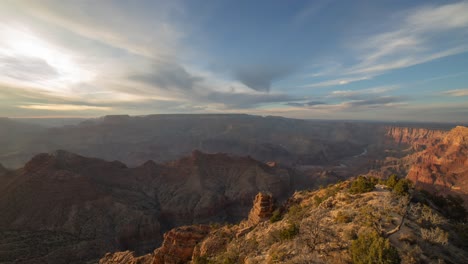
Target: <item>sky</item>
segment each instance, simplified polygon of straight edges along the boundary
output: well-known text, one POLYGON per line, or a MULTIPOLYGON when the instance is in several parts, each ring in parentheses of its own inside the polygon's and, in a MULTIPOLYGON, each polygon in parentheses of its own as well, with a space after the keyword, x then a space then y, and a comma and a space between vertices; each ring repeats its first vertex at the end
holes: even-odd
POLYGON ((94 117, 113 114, 137 115, 179 113, 245 113, 259 115, 275 115, 298 118, 403 121, 468 122, 468 1, 407 1, 391 0, 341 1, 337 0, 295 1, 229 1, 217 0, 163 1, 151 0, 123 1, 1 0, 0 5, 0 117, 94 117))

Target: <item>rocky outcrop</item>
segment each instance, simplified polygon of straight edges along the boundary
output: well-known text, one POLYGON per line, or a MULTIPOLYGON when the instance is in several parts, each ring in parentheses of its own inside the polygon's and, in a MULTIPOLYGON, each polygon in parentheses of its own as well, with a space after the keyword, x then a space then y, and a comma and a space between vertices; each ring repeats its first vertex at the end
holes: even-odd
POLYGON ((164 241, 162 246, 154 251, 154 264, 177 264, 186 263, 192 259, 193 252, 196 245, 206 237, 209 233, 211 229, 209 226, 201 225, 196 226, 185 226, 176 228, 171 230, 164 235, 164 241))
POLYGON ((101 259, 99 260, 99 264, 153 264, 153 256, 150 254, 139 257, 134 257, 134 252, 128 251, 123 251, 125 252, 108 253, 101 259))
POLYGON ((245 226, 245 220, 237 225, 224 226, 210 233, 196 248, 193 259, 200 263, 341 263, 370 262, 374 263, 378 261, 369 261, 369 256, 373 255, 383 263, 431 263, 435 262, 456 263, 468 263, 468 253, 460 242, 463 235, 456 232, 456 225, 437 212, 441 209, 429 204, 423 207, 420 203, 406 197, 394 195, 390 189, 382 188, 365 193, 350 196, 349 189, 352 184, 350 180, 318 190, 297 192, 288 200, 289 208, 283 211, 280 219, 274 222, 266 221, 251 227, 248 234, 238 236, 238 230, 245 226), (385 243, 387 249, 390 245, 398 251, 398 256, 380 253, 380 248, 377 252, 366 247, 362 248, 360 257, 354 254, 353 243, 367 233, 374 233, 376 238, 385 243), (427 230, 427 225, 437 226, 439 238, 431 238, 420 234, 427 230), (329 197, 317 207, 317 198, 325 196, 329 197), (435 221, 429 220, 422 214, 431 215, 435 221), (334 206, 322 206, 325 202, 334 206), (415 254, 414 248, 419 248, 415 254), (378 233, 385 235, 379 237, 378 233), (450 233, 450 239, 446 238, 450 233))
POLYGON ((139 257, 135 257, 133 252, 127 251, 124 252, 108 253, 98 262, 101 264, 176 264, 181 264, 189 262, 192 258, 193 252, 196 245, 201 241, 210 233, 211 229, 209 226, 203 225, 194 225, 192 226, 184 226, 173 229, 164 234, 164 240, 162 246, 158 248, 152 253, 139 257))
MULTIPOLYGON (((132 252, 127 251, 107 254, 100 260, 100 264, 127 263, 123 261, 128 261, 128 263, 134 263, 173 264, 186 263, 193 259, 211 252, 215 252, 229 242, 222 237, 227 237, 236 233, 236 237, 242 236, 253 229, 255 225, 270 218, 274 209, 274 200, 272 195, 264 192, 259 192, 255 197, 252 208, 249 214, 248 219, 245 223, 243 228, 237 228, 229 233, 231 234, 210 236, 210 239, 204 239, 209 235, 212 230, 209 226, 201 225, 184 226, 173 229, 164 234, 164 240, 162 246, 158 248, 152 253, 139 258, 135 258, 132 252), (153 262, 145 262, 150 260, 153 262), (136 262, 137 260, 142 262, 136 262)), ((221 228, 213 231, 216 233, 223 233, 227 228, 221 228)))
POLYGON ((272 195, 268 193, 260 192, 260 193, 256 195, 253 204, 253 206, 249 214, 248 218, 248 222, 253 225, 257 224, 263 221, 269 220, 274 210, 274 200, 272 195))

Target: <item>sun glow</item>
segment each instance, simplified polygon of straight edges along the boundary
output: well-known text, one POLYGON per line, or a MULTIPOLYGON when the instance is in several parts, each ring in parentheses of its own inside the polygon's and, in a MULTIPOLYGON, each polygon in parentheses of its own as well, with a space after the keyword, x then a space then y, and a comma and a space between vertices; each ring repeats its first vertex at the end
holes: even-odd
POLYGON ((2 43, 0 45, 0 67, 2 63, 2 58, 11 58, 20 57, 34 59, 39 59, 43 61, 53 68, 57 74, 53 76, 48 76, 44 79, 38 80, 34 80, 34 85, 38 85, 48 90, 62 91, 68 85, 88 81, 93 77, 91 73, 79 65, 73 55, 69 53, 65 50, 54 46, 37 36, 27 29, 20 29, 8 27, 0 27, 0 38, 2 43))

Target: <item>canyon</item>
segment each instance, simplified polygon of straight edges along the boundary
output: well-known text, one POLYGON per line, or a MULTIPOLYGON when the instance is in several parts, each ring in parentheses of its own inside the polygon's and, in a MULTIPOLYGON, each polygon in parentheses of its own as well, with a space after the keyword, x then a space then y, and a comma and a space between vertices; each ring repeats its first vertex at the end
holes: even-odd
POLYGON ((95 263, 101 258, 102 263, 153 263, 157 257, 160 263, 179 263, 202 254, 222 240, 205 238, 214 231, 212 223, 244 223, 228 233, 240 239, 270 218, 273 210, 288 202, 295 191, 315 189, 360 175, 374 176, 384 180, 394 174, 410 179, 417 189, 424 189, 436 195, 456 195, 467 201, 468 127, 439 124, 393 124, 296 120, 278 117, 262 117, 243 115, 156 115, 142 117, 112 116, 84 121, 77 125, 49 128, 3 119, 0 123, 7 124, 0 132, 5 147, 0 151, 0 224, 0 263, 95 263), (182 241, 192 241, 186 245, 182 241))
POLYGON ((57 151, 50 154, 38 154, 21 169, 8 172, 2 176, 3 183, 0 187, 0 229, 4 235, 0 236, 0 259, 13 261, 21 257, 29 261, 44 261, 48 263, 77 263, 99 257, 105 252, 117 249, 130 249, 139 253, 146 252, 162 242, 162 234, 176 226, 198 223, 237 221, 248 213, 252 197, 261 190, 269 191, 277 197, 286 197, 295 189, 294 184, 295 172, 279 166, 270 166, 249 158, 232 156, 225 154, 205 154, 195 150, 191 156, 164 164, 159 164, 149 161, 138 167, 130 168, 117 161, 110 162, 94 158, 88 158, 65 151, 57 151), (61 239, 61 243, 51 243, 46 250, 37 252, 33 249, 25 255, 25 245, 31 238, 40 236, 44 241, 61 239), (12 247, 16 250, 6 250, 12 247))

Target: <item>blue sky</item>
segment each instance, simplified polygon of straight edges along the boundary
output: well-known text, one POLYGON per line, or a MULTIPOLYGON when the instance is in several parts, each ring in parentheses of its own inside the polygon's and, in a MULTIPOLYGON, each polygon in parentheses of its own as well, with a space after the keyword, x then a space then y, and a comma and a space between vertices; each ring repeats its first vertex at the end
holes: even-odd
POLYGON ((468 1, 165 1, 39 1, 5 0, 0 3, 0 116, 19 117, 91 117, 112 114, 203 113, 244 113, 305 118, 409 121, 468 122, 468 1))

